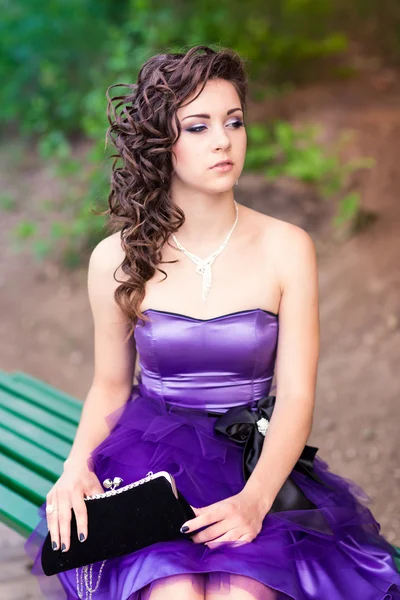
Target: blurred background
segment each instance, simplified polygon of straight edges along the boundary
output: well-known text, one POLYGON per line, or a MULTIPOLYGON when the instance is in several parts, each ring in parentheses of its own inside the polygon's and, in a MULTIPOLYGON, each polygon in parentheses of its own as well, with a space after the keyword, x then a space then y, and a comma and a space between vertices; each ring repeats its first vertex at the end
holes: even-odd
MULTIPOLYGON (((310 441, 332 470, 361 486, 371 499, 370 507, 390 543, 400 546, 400 470, 398 437, 400 385, 400 205, 398 199, 400 179, 400 4, 398 0, 251 0, 192 0, 168 2, 144 0, 12 0, 0 0, 0 369, 6 372, 24 371, 84 401, 93 374, 93 325, 87 295, 87 263, 91 249, 105 235, 104 218, 91 214, 90 207, 107 208, 112 148, 105 149, 107 87, 118 82, 133 83, 143 62, 155 53, 185 51, 194 44, 219 45, 234 48, 247 62, 250 81, 248 117, 248 150, 244 170, 234 194, 239 203, 299 225, 311 233, 319 253, 321 345, 314 426, 310 441)), ((41 598, 23 550, 23 537, 0 523, 0 594, 3 599, 41 598)))

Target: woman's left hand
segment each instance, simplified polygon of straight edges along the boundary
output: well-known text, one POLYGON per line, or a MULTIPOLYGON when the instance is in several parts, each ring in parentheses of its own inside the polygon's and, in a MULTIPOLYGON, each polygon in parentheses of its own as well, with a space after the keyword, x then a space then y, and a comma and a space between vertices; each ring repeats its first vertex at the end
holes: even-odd
POLYGON ((263 521, 270 507, 262 500, 243 490, 237 494, 205 507, 198 508, 192 507, 196 517, 184 523, 190 529, 184 533, 189 536, 191 531, 206 527, 203 531, 190 536, 195 543, 204 543, 211 548, 227 543, 238 546, 251 542, 261 530, 263 521))

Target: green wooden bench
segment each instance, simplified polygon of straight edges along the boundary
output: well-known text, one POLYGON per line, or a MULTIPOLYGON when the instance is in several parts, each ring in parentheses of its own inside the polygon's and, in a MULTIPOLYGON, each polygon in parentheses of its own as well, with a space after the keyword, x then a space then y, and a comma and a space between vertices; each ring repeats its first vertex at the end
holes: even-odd
POLYGON ((82 402, 35 378, 21 372, 6 373, 0 370, 0 520, 25 537, 29 536, 38 523, 37 508, 45 502, 46 494, 63 471, 63 463, 69 453, 81 414, 82 402))
MULTIPOLYGON (((83 405, 80 401, 41 381, 22 372, 6 373, 0 370, 0 521, 27 538, 38 523, 37 508, 45 502, 46 494, 62 472, 64 461, 67 457, 74 438, 83 405)), ((400 548, 396 548, 397 553, 396 564, 400 572, 400 548)))

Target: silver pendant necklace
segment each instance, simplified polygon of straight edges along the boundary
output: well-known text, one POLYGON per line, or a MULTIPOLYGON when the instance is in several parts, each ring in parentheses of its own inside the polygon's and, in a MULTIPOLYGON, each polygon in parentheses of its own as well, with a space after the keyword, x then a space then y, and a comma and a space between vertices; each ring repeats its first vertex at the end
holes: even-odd
POLYGON ((174 235, 172 233, 172 237, 180 251, 184 253, 189 258, 197 265, 196 269, 196 273, 203 276, 202 287, 202 297, 203 303, 205 303, 212 283, 212 279, 211 266, 218 255, 222 252, 230 238, 235 227, 238 221, 238 205, 234 199, 234 203, 236 211, 236 218, 232 227, 225 240, 219 248, 205 259, 202 259, 189 251, 181 245, 174 235))

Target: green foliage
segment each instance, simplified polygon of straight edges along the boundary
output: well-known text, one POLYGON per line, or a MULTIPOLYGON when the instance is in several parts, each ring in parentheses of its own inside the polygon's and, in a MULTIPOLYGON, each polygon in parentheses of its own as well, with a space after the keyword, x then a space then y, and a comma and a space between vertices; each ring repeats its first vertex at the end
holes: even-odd
POLYGON ((37 230, 36 224, 31 221, 26 219, 19 222, 16 228, 16 237, 20 240, 25 240, 33 237, 37 230))
POLYGON ((15 210, 16 202, 15 197, 11 194, 9 193, 4 192, 0 193, 0 210, 1 210, 5 212, 11 212, 14 208, 15 210))
POLYGON ((81 100, 95 82, 93 67, 100 64, 105 56, 105 45, 113 19, 109 8, 112 3, 93 0, 48 0, 44 3, 40 0, 0 0, 0 9, 2 17, 0 21, 0 78, 2 82, 0 97, 2 109, 0 122, 17 122, 21 132, 27 134, 48 132, 53 128, 70 132, 81 131, 81 100))
POLYGON ((63 132, 55 129, 51 131, 40 139, 38 145, 39 154, 42 158, 50 160, 53 159, 58 159, 67 161, 69 159, 71 152, 71 146, 68 141, 63 132))
POLYGON ((341 28, 355 43, 361 53, 379 60, 386 66, 392 65, 399 66, 400 60, 400 13, 398 0, 354 0, 350 2, 346 0, 336 0, 335 5, 336 21, 342 24, 341 28))
MULTIPOLYGON (((54 221, 45 242, 35 242, 36 255, 41 256, 62 246, 64 259, 70 265, 78 264, 83 252, 104 236, 104 219, 93 215, 90 207, 105 209, 109 190, 111 148, 104 149, 104 138, 107 127, 105 90, 114 83, 135 81, 139 70, 148 57, 161 51, 181 52, 195 44, 218 45, 232 47, 246 58, 254 97, 276 95, 313 75, 313 68, 326 58, 343 54, 347 47, 347 37, 332 26, 335 10, 334 0, 283 0, 279 2, 222 0, 216 4, 210 0, 167 3, 160 0, 120 0, 117 5, 109 0, 49 0, 45 3, 35 0, 0 0, 3 18, 0 24, 0 51, 4 58, 0 63, 0 74, 3 84, 0 90, 0 102, 5 109, 0 117, 0 124, 18 123, 19 129, 25 135, 39 134, 38 151, 64 185, 60 219, 54 221), (82 135, 92 143, 86 153, 77 159, 71 139, 77 134, 82 135)), ((274 140, 260 139, 257 149, 249 149, 247 163, 256 168, 267 168, 269 177, 282 173, 314 183, 320 177, 328 188, 336 191, 342 182, 334 164, 317 145, 305 138, 301 141, 289 125, 279 122, 274 129, 274 140)), ((43 199, 42 210, 52 211, 51 203, 43 199)), ((33 227, 26 239, 32 239, 36 231, 33 227)), ((264 135, 255 128, 252 135, 264 135)))
POLYGON ((295 128, 288 122, 276 121, 270 125, 260 124, 251 124, 247 126, 248 146, 244 169, 262 171, 270 181, 282 176, 288 176, 315 185, 323 199, 338 198, 338 212, 334 219, 335 225, 342 226, 349 223, 357 217, 359 210, 359 196, 355 191, 347 192, 351 176, 355 171, 372 167, 374 163, 373 159, 367 157, 343 163, 340 158, 340 151, 350 137, 346 134, 338 141, 335 149, 330 152, 326 151, 318 141, 320 130, 319 126, 304 126, 300 128, 295 128))
POLYGON ((336 216, 335 221, 336 225, 344 225, 347 221, 351 221, 358 212, 360 199, 359 194, 352 192, 343 197, 340 204, 341 208, 340 214, 336 216))
POLYGON ((342 53, 348 44, 342 32, 332 30, 333 0, 282 0, 278 2, 254 0, 244 3, 238 0, 220 0, 217 5, 212 0, 166 3, 160 0, 120 0, 117 5, 109 0, 49 0, 44 3, 39 0, 0 0, 1 19, 0 24, 0 76, 2 83, 0 98, 2 108, 0 123, 15 122, 23 134, 45 134, 54 130, 66 133, 86 132, 104 126, 104 90, 116 80, 132 81, 141 65, 151 54, 166 49, 177 51, 190 44, 219 44, 233 47, 248 59, 252 79, 268 80, 270 85, 298 81, 307 76, 309 65, 325 57, 342 53), (102 117, 100 121, 94 120, 100 112, 102 117))

